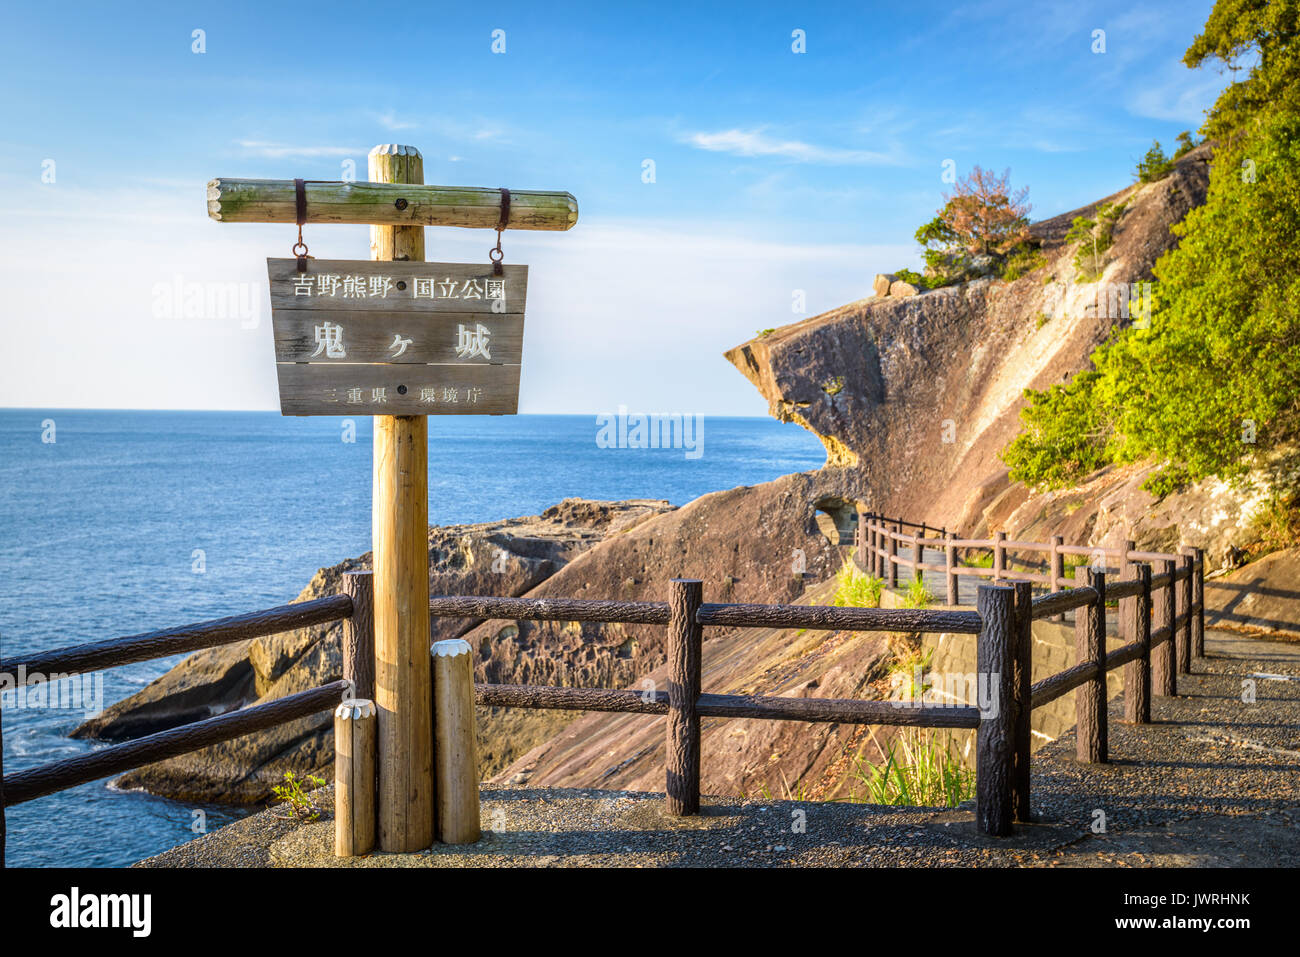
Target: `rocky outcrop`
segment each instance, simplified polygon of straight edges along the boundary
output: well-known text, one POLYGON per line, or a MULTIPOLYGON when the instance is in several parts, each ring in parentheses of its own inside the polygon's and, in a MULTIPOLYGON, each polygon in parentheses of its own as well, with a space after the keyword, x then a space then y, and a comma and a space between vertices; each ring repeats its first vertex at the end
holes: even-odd
MULTIPOLYGON (((331 623, 203 651, 190 656, 136 694, 113 705, 75 730, 74 736, 107 739, 130 738, 314 687, 341 676, 341 624, 331 623)), ((616 503, 569 499, 537 516, 480 524, 429 529, 430 594, 523 595, 608 537, 626 533, 643 521, 673 510, 667 502, 643 500, 616 503)), ((118 780, 118 785, 184 799, 245 803, 264 799, 287 769, 300 773, 325 769, 332 760, 332 728, 328 713, 133 771, 118 780)), ((303 601, 340 591, 344 571, 371 567, 368 554, 319 570, 296 600, 303 601)), ((432 619, 434 640, 462 635, 474 622, 432 619)))
POLYGON ((1182 156, 1171 175, 1152 184, 1134 185, 1092 205, 1039 222, 1031 230, 1047 262, 1013 283, 986 278, 903 298, 875 296, 776 330, 729 350, 727 356, 764 395, 775 418, 800 423, 822 439, 830 460, 819 476, 821 494, 879 512, 904 515, 974 535, 989 529, 1063 534, 1081 544, 1133 535, 1155 545, 1176 534, 1215 553, 1222 548, 1218 536, 1251 510, 1250 494, 1210 485, 1156 504, 1132 472, 1107 472, 1077 494, 1038 497, 1009 482, 999 454, 1017 433, 1025 388, 1043 389, 1087 368, 1090 353, 1117 327, 1128 323, 1131 285, 1151 280, 1153 263, 1176 242, 1169 229, 1204 199, 1208 183, 1209 145, 1182 156), (1097 204, 1125 202, 1100 281, 1079 283, 1071 246, 1063 241, 1074 217, 1095 215, 1097 204))

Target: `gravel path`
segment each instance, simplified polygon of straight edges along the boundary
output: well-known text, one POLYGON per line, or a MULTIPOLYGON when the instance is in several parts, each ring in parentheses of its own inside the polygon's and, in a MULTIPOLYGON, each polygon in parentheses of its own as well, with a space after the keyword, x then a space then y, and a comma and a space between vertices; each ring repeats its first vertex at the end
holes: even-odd
POLYGON ((893 808, 857 804, 759 801, 705 797, 699 818, 675 819, 661 814, 662 794, 595 790, 482 788, 484 839, 469 847, 441 846, 411 855, 374 854, 352 859, 333 858, 329 789, 324 789, 326 813, 318 822, 298 824, 260 813, 148 860, 137 866, 411 866, 415 867, 662 866, 830 867, 851 866, 1300 866, 1300 645, 1265 641, 1207 632, 1207 657, 1194 663, 1195 674, 1179 677, 1178 697, 1153 699, 1153 724, 1135 727, 1122 723, 1122 700, 1112 703, 1109 731, 1110 764, 1085 766, 1073 760, 1074 738, 1070 733, 1034 754, 1032 801, 1036 819, 1002 840, 977 834, 970 804, 954 809, 893 808), (1254 681, 1256 703, 1243 703, 1243 681, 1254 681))

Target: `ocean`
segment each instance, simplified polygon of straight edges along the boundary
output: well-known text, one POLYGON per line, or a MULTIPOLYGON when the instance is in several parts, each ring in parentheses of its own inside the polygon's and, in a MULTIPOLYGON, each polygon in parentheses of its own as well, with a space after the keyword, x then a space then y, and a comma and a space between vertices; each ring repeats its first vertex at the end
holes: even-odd
MULTIPOLYGON (((370 550, 371 419, 289 418, 274 412, 154 412, 0 409, 0 657, 7 658, 260 609, 293 600, 316 570, 370 550)), ((636 427, 591 416, 430 417, 429 521, 440 526, 536 514, 566 497, 666 499, 679 506, 707 492, 761 482, 823 465, 822 443, 802 428, 764 418, 704 417, 685 448, 638 448, 636 427)), ((99 780, 7 810, 8 866, 124 866, 194 838, 198 819, 210 830, 250 813, 249 809, 176 802, 141 793, 119 792, 99 780)), ((87 716, 84 708, 19 708, 6 696, 3 713, 4 772, 11 773, 104 746, 66 737, 87 716)), ((101 678, 105 706, 137 691, 180 660, 179 656, 107 670, 101 678)))

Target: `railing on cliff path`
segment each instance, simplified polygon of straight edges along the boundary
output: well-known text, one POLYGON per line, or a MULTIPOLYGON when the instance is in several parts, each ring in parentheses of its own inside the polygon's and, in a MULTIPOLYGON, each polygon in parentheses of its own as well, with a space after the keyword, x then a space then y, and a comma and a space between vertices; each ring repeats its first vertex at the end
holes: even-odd
MULTIPOLYGON (((704 602, 702 581, 674 579, 666 602, 435 596, 429 604, 432 616, 485 620, 597 621, 667 626, 669 674, 666 691, 576 688, 465 683, 465 695, 479 705, 661 715, 666 717, 666 809, 677 816, 697 813, 700 805, 700 722, 706 716, 976 730, 976 819, 981 832, 1007 836, 1016 821, 1029 821, 1030 717, 1033 710, 1076 690, 1078 754, 1083 761, 1107 761, 1105 673, 1124 664, 1127 720, 1149 723, 1151 694, 1175 694, 1175 674, 1189 672, 1191 657, 1203 654, 1203 559, 1198 551, 1180 555, 1136 551, 1131 542, 1117 550, 991 539, 925 538, 929 526, 860 516, 857 552, 862 565, 896 584, 898 567, 945 571, 954 599, 958 575, 974 575, 1011 583, 979 585, 975 609, 883 609, 704 602), (982 706, 704 693, 700 684, 704 627, 758 627, 976 635, 977 669, 990 694, 982 706), (1033 621, 1075 610, 1077 665, 1034 684, 1030 684, 1033 621), (1006 550, 1048 552, 1050 572, 1045 575, 1008 568, 1006 550), (1107 650, 1105 619, 1107 601, 1117 599, 1122 646, 1107 650), (957 549, 993 549, 993 568, 959 566, 957 549), (1095 566, 1078 569, 1077 585, 1062 575, 1065 555, 1092 555, 1095 566), (1123 580, 1107 585, 1105 569, 1095 563, 1116 558, 1123 580), (924 562, 926 547, 945 549, 945 564, 924 562), (1051 593, 1033 599, 1031 582, 1048 584, 1051 593), (898 555, 898 544, 913 546, 911 560, 898 555), (902 533, 902 525, 923 529, 920 537, 902 533)), ((5 807, 337 707, 346 692, 366 706, 336 711, 336 737, 349 718, 374 718, 375 668, 372 592, 368 571, 344 575, 344 593, 241 616, 55 651, 21 661, 0 661, 0 680, 17 689, 50 676, 64 677, 335 621, 343 621, 343 680, 0 778, 0 856, 3 852, 5 807)), ((336 853, 365 853, 373 842, 376 766, 362 743, 336 740, 336 853)), ((469 773, 439 784, 438 814, 455 804, 473 817, 467 841, 478 836, 478 775, 471 759, 469 773)), ((473 753, 473 722, 447 720, 436 732, 438 772, 450 761, 447 752, 473 753)), ((437 681, 434 693, 456 693, 437 681)), ((439 706, 435 721, 449 713, 439 706)))

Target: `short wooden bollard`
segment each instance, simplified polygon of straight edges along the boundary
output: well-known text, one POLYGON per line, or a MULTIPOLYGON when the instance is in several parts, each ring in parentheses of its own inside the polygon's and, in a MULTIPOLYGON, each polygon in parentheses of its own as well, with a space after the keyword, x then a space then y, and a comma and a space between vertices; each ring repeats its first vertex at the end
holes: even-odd
POLYGON ((435 642, 432 647, 434 699, 434 739, 436 819, 439 840, 447 844, 467 844, 476 842, 480 836, 480 782, 477 755, 473 669, 474 658, 470 644, 461 638, 435 642))
POLYGON ((981 712, 976 739, 976 815, 979 828, 983 833, 995 836, 1007 836, 1013 831, 1015 776, 1015 739, 1013 695, 1013 659, 1015 643, 1015 594, 1013 588, 981 584, 977 592, 977 609, 982 621, 977 647, 977 682, 986 683, 989 698, 981 703, 981 712))
POLYGON ((1099 668, 1097 676, 1083 684, 1076 690, 1076 756, 1079 761, 1089 763, 1103 763, 1107 761, 1107 707, 1105 659, 1106 655, 1105 612, 1105 574, 1091 567, 1076 568, 1076 578, 1080 584, 1094 588, 1099 593, 1095 602, 1077 609, 1075 613, 1076 664, 1093 663, 1099 668))
MULTIPOLYGON (((1152 694, 1162 696, 1172 696, 1176 694, 1176 674, 1173 635, 1168 635, 1166 640, 1153 649, 1151 656, 1152 666, 1152 694)), ((1157 632, 1171 628, 1174 618, 1174 584, 1167 579, 1167 584, 1152 593, 1152 631, 1157 632)), ((1162 576, 1172 576, 1175 566, 1172 560, 1161 560, 1156 563, 1156 573, 1162 576)))
POLYGON ((1014 819, 1019 822, 1031 821, 1030 786, 1032 732, 1032 650, 1033 646, 1032 619, 1032 584, 1026 581, 1014 582, 1015 642, 1013 653, 1013 678, 1012 682, 1014 721, 1015 765, 1013 797, 1014 819))
POLYGON ((1151 585, 1151 568, 1145 564, 1138 564, 1133 567, 1134 576, 1142 585, 1141 593, 1130 602, 1124 631, 1126 641, 1136 642, 1144 648, 1143 653, 1126 666, 1124 674, 1126 720, 1132 723, 1145 724, 1151 722, 1151 652, 1150 645, 1151 623, 1150 599, 1151 585))
POLYGON ((368 699, 347 698, 336 708, 334 715, 335 756, 335 856, 348 857, 367 854, 374 848, 376 827, 375 782, 376 766, 375 762, 377 722, 375 704, 368 699))
POLYGON ((670 619, 668 629, 668 689, 666 788, 667 813, 678 816, 698 814, 700 802, 700 720, 698 712, 698 700, 701 690, 701 662, 702 628, 695 619, 702 601, 702 581, 675 579, 670 582, 670 619))

